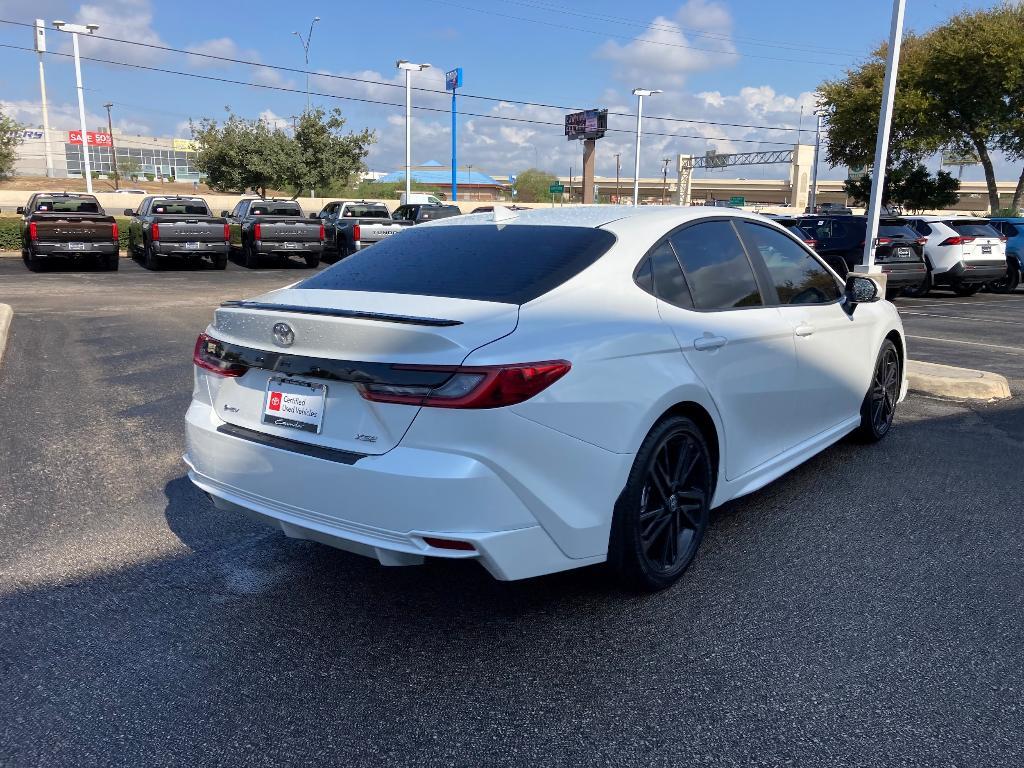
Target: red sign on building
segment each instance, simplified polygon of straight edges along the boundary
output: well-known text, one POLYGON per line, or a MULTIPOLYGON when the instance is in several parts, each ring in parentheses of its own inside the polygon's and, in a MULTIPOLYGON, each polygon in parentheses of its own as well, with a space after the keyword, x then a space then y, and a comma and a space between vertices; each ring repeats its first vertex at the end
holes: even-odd
MULTIPOLYGON (((96 132, 88 131, 87 136, 88 146, 102 146, 113 147, 112 135, 104 132, 96 132)), ((68 143, 75 144, 82 144, 81 131, 68 131, 68 143)))

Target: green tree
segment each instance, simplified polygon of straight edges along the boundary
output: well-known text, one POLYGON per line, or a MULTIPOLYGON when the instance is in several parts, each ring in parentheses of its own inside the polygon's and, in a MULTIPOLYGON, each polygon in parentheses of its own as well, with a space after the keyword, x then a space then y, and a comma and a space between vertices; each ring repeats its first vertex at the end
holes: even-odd
POLYGON ((5 180, 13 176, 16 154, 16 147, 21 143, 23 127, 0 110, 0 180, 5 180))
POLYGON ((329 114, 319 107, 305 112, 300 118, 294 134, 297 151, 297 163, 290 167, 285 179, 286 184, 298 192, 317 189, 325 190, 331 187, 348 185, 352 176, 365 168, 364 161, 370 147, 376 140, 375 133, 367 129, 357 133, 343 133, 345 121, 339 109, 335 108, 329 114))
POLYGON ((141 165, 137 159, 129 157, 124 157, 117 160, 116 166, 118 174, 122 180, 130 180, 135 178, 135 176, 141 172, 141 165))
POLYGON ((517 202, 542 202, 550 200, 551 196, 549 189, 550 185, 557 183, 558 179, 551 173, 534 168, 530 168, 518 174, 514 187, 516 194, 515 198, 517 202))
POLYGON ((268 190, 285 186, 296 177, 296 168, 301 161, 298 143, 280 129, 263 119, 249 120, 236 116, 228 110, 228 116, 222 125, 209 118, 202 119, 198 125, 190 123, 193 138, 197 145, 196 168, 206 175, 209 186, 215 191, 243 193, 251 189, 264 198, 268 190))
MULTIPOLYGON (((940 171, 933 177, 924 165, 911 161, 907 161, 887 170, 882 195, 882 204, 888 206, 896 205, 908 212, 918 213, 925 210, 949 208, 959 199, 959 181, 946 171, 940 171)), ((869 174, 854 180, 848 179, 844 185, 845 192, 857 203, 866 205, 870 196, 872 179, 869 174)))

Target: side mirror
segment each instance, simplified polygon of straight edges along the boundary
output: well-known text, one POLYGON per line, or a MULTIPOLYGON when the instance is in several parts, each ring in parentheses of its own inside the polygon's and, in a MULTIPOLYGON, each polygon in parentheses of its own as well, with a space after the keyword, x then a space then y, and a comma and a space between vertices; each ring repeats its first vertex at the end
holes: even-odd
POLYGON ((847 276, 845 290, 846 306, 851 314, 859 303, 871 303, 879 301, 881 297, 877 283, 870 278, 863 275, 851 273, 847 276))
POLYGON ((310 215, 309 213, 309 219, 315 220, 319 218, 319 214, 315 213, 311 213, 310 215))
POLYGON ((18 206, 16 210, 16 214, 20 215, 24 215, 25 211, 25 210, 24 206, 18 206))
POLYGON ((220 215, 222 217, 228 217, 230 216, 229 211, 225 210, 221 210, 220 215))
POLYGON ((124 216, 132 217, 136 215, 135 211, 133 209, 129 208, 125 208, 123 212, 124 216))

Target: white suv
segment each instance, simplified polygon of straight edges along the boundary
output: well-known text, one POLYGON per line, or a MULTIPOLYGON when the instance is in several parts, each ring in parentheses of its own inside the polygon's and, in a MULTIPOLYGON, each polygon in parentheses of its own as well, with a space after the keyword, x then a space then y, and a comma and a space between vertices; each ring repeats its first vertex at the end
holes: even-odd
POLYGON ((1005 278, 1007 269, 1005 239, 987 220, 965 217, 919 216, 907 218, 912 228, 926 238, 924 253, 928 270, 926 279, 919 288, 909 289, 906 293, 911 296, 925 296, 933 286, 947 285, 958 295, 969 296, 981 289, 986 282, 1005 278))

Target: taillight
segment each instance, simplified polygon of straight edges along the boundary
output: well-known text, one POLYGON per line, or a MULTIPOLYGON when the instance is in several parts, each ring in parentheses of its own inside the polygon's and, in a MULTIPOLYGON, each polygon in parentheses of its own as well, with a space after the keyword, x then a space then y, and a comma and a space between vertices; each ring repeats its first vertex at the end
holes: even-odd
POLYGON ((29 238, 32 242, 38 239, 37 222, 30 222, 28 228, 29 238))
POLYGON ((804 240, 805 245, 813 249, 818 245, 818 241, 813 239, 806 239, 808 240, 804 240))
POLYGON ((112 225, 112 233, 111 233, 113 241, 119 241, 119 230, 118 225, 115 221, 112 225))
POLYGON ((886 245, 892 243, 892 238, 884 237, 880 237, 876 238, 876 245, 886 245))
POLYGON ((220 375, 230 377, 239 377, 245 374, 248 368, 243 364, 226 360, 226 350, 222 342, 202 332, 198 337, 194 349, 193 362, 196 366, 220 375))
POLYGON ((922 237, 915 240, 918 245, 924 246, 927 242, 927 238, 922 237))
POLYGON ((319 239, 322 243, 325 239, 325 228, 323 224, 323 223, 320 224, 319 233, 319 239))
POLYGON ((151 239, 155 241, 160 240, 159 224, 155 222, 151 226, 151 239))
POLYGON ((999 238, 1002 243, 1006 243, 1007 242, 1009 238, 1006 236, 1002 236, 999 238))
POLYGON ((938 244, 941 246, 952 246, 961 245, 973 242, 975 238, 971 237, 954 236, 946 239, 938 244))
POLYGON ((256 223, 253 229, 253 233, 254 239, 258 240, 262 240, 261 233, 261 223, 256 223))
POLYGON ((443 384, 435 388, 419 385, 357 384, 358 392, 369 401, 433 407, 471 409, 497 408, 521 403, 533 397, 554 383, 570 370, 571 364, 566 361, 558 360, 545 362, 497 366, 436 367, 426 366, 395 366, 395 369, 452 372, 451 377, 443 384))
POLYGON ((361 230, 359 224, 354 225, 352 230, 353 236, 354 241, 359 242, 361 239, 361 230))
POLYGON ((229 241, 230 239, 230 227, 229 225, 225 223, 224 228, 224 233, 223 231, 225 241, 229 241))

